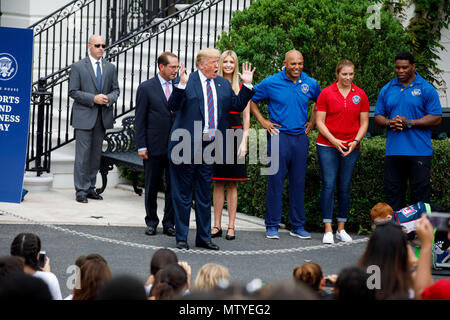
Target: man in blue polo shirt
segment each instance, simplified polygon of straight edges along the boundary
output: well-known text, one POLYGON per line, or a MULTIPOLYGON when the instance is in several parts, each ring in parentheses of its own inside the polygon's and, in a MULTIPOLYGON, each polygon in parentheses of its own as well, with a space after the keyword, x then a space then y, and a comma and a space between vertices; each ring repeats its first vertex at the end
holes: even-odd
POLYGON ((431 159, 433 152, 431 141, 431 128, 440 125, 442 117, 442 111, 437 91, 433 86, 419 75, 415 70, 414 58, 409 52, 402 52, 395 57, 395 69, 396 77, 382 88, 377 101, 374 120, 378 126, 387 128, 384 182, 387 202, 395 212, 406 206, 406 200, 407 180, 409 180, 411 196, 410 203, 416 203, 420 201, 430 203, 430 175, 431 159))
POLYGON ((278 157, 279 169, 275 174, 269 174, 266 197, 266 212, 265 217, 266 237, 272 239, 279 239, 278 229, 282 215, 282 196, 284 181, 287 173, 289 181, 289 197, 290 201, 289 220, 292 226, 290 235, 305 239, 312 237, 304 228, 305 223, 304 196, 305 178, 309 141, 307 136, 314 127, 314 110, 308 123, 307 117, 309 100, 316 101, 320 93, 320 88, 316 80, 310 77, 303 71, 303 55, 298 50, 291 50, 286 53, 283 63, 285 68, 280 72, 266 78, 261 83, 254 87, 256 93, 250 102, 251 111, 258 121, 270 134, 268 146, 271 154, 272 143, 279 143, 278 155, 270 155, 271 158, 278 157), (256 104, 263 100, 267 100, 269 120, 265 119, 260 113, 256 104))

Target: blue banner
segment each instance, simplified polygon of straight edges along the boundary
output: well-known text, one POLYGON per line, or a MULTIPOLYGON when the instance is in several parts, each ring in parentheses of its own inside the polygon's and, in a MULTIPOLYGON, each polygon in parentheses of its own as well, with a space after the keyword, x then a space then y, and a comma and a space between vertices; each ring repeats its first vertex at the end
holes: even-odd
POLYGON ((23 29, 0 27, 0 202, 11 202, 20 203, 21 199, 27 148, 30 106, 33 51, 33 29, 23 29))

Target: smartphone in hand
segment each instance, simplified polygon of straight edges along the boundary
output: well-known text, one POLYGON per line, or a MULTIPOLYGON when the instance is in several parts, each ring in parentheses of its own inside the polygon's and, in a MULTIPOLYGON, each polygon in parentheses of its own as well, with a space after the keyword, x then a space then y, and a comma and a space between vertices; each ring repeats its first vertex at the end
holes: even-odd
POLYGON ((39 254, 39 259, 38 263, 39 267, 43 268, 45 266, 46 258, 46 251, 41 251, 39 252, 40 256, 39 254))

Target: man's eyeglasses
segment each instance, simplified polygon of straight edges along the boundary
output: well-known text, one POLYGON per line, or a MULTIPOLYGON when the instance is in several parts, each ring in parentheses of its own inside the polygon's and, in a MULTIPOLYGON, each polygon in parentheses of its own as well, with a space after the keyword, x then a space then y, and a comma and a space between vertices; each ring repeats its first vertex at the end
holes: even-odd
POLYGON ((96 48, 100 48, 100 45, 102 48, 106 48, 106 45, 104 44, 94 44, 92 45, 96 48))

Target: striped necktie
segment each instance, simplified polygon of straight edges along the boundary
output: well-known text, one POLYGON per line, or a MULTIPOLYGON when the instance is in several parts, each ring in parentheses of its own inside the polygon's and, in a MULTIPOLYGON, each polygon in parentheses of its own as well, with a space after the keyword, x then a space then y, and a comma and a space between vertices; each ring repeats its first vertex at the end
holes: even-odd
POLYGON ((214 111, 214 99, 212 89, 210 83, 211 79, 207 79, 206 82, 207 99, 208 111, 208 122, 209 134, 212 140, 214 139, 215 128, 214 111))

